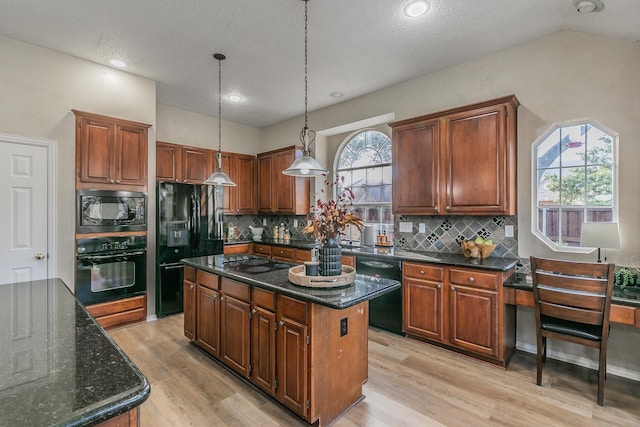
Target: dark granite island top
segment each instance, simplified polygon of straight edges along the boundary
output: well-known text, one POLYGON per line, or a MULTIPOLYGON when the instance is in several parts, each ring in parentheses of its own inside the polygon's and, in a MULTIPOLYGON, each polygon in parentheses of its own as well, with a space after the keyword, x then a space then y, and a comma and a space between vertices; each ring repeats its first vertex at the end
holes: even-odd
POLYGON ((0 426, 75 426, 94 425, 135 408, 146 400, 150 392, 150 386, 146 378, 87 312, 59 278, 0 285, 0 426))
POLYGON ((401 282, 393 280, 356 274, 356 282, 348 286, 330 289, 307 288, 291 283, 288 279, 288 268, 257 274, 250 274, 239 271, 235 271, 230 267, 215 267, 215 256, 204 256, 202 257, 190 258, 182 260, 186 265, 245 283, 293 297, 302 301, 314 303, 336 309, 344 309, 400 288, 401 282))

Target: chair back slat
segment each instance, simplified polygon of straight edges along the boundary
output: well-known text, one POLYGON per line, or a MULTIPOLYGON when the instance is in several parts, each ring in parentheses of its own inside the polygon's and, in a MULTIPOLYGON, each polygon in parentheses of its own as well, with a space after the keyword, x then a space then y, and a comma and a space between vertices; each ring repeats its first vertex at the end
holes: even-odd
POLYGON ((587 277, 561 274, 545 271, 538 271, 538 284, 553 287, 595 293, 599 293, 604 296, 606 294, 607 286, 607 277, 587 277))
POLYGON ((592 325, 602 325, 603 321, 603 313, 600 311, 587 310, 575 307, 566 306, 553 304, 548 302, 544 302, 540 301, 540 314, 556 318, 592 325))
POLYGON ((608 274, 608 267, 613 264, 597 263, 592 263, 576 262, 562 261, 539 258, 535 258, 537 269, 540 270, 561 272, 567 275, 578 275, 607 278, 608 274))
POLYGON ((559 305, 586 309, 603 313, 606 299, 606 294, 587 293, 578 291, 556 288, 550 288, 545 285, 538 285, 539 300, 559 305))

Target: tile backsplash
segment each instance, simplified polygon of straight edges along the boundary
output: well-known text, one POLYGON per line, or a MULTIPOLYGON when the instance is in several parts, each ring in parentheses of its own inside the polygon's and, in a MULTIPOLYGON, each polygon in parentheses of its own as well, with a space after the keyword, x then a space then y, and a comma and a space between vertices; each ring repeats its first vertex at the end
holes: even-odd
MULTIPOLYGON (((490 238, 496 244, 496 248, 492 256, 514 258, 518 258, 518 229, 517 216, 405 216, 401 215, 394 218, 394 245, 400 248, 412 250, 437 251, 452 253, 460 253, 459 242, 465 239, 472 239, 479 235, 486 239, 490 238), (400 222, 406 223, 411 222, 411 232, 400 232, 400 222), (505 237, 505 225, 511 225, 514 229, 514 237, 505 237), (420 224, 424 224, 424 232, 420 232, 420 224)), ((225 226, 233 225, 238 227, 238 240, 252 240, 252 235, 248 226, 264 227, 263 238, 271 238, 273 234, 273 227, 282 224, 291 231, 291 239, 310 239, 301 232, 307 222, 306 215, 297 216, 283 215, 224 215, 225 226), (294 227, 294 220, 298 221, 298 226, 294 227), (262 225, 265 220, 267 225, 262 225)))

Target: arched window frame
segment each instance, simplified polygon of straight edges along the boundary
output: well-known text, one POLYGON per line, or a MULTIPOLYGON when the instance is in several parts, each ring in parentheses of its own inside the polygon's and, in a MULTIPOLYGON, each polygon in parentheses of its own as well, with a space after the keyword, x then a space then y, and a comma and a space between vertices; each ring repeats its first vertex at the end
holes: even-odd
MULTIPOLYGON (((531 155, 531 230, 534 235, 551 249, 556 252, 577 253, 589 253, 593 251, 593 248, 589 248, 576 246, 567 246, 556 243, 538 229, 539 214, 538 197, 538 174, 539 173, 537 148, 559 129, 567 128, 582 125, 586 125, 594 127, 611 137, 612 157, 611 165, 612 169, 612 218, 610 222, 618 222, 619 205, 618 200, 619 193, 618 188, 618 133, 608 127, 603 125, 596 120, 588 118, 554 123, 532 143, 531 155)), ((561 202, 557 205, 561 211, 575 205, 566 205, 561 202)), ((586 212, 592 205, 586 204, 582 207, 586 212)), ((585 167, 589 166, 585 159, 585 167)), ((587 222, 584 218, 582 222, 587 222)), ((589 142, 587 139, 587 146, 589 142)))

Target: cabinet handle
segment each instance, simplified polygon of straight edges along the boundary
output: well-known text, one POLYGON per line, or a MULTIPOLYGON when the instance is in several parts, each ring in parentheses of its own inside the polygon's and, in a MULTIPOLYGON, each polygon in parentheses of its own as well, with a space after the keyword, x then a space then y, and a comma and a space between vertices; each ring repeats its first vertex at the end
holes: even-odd
POLYGON ((453 286, 451 286, 450 289, 451 291, 455 291, 455 287, 453 286))
POLYGON ((116 182, 112 179, 110 179, 109 182, 113 184, 114 183, 116 182))
POLYGON ((437 289, 441 289, 442 285, 440 284, 439 283, 436 287, 437 289))
POLYGON ((120 180, 115 180, 115 183, 120 183, 120 180))
POLYGON ((450 206, 446 206, 446 208, 444 209, 449 210, 450 208, 450 206))
POLYGON ((254 308, 254 309, 251 310, 251 313, 254 314, 258 311, 254 308))
POLYGON ((420 274, 424 275, 426 273, 422 270, 421 269, 420 274))
POLYGON ((283 321, 279 321, 278 324, 279 327, 281 327, 285 324, 284 323, 283 321))
POLYGON ((192 284, 188 287, 191 289, 195 288, 194 287, 194 285, 192 284))
POLYGON ((469 281, 472 282, 476 281, 475 280, 474 277, 469 277, 469 281))
POLYGON ((220 301, 224 301, 225 299, 225 297, 220 297, 220 301))

